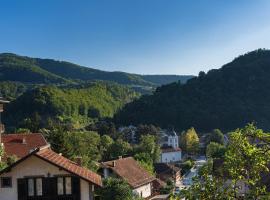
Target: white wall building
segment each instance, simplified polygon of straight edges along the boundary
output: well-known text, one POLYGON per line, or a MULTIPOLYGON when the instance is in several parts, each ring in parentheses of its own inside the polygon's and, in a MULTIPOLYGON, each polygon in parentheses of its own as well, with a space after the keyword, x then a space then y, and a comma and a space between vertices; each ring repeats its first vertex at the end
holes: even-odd
POLYGON ((0 177, 1 182, 0 189, 0 200, 42 200, 46 199, 55 200, 61 199, 86 200, 93 200, 95 188, 101 186, 101 177, 88 169, 84 168, 73 162, 54 152, 48 147, 44 147, 34 151, 2 171, 1 170, 0 177))

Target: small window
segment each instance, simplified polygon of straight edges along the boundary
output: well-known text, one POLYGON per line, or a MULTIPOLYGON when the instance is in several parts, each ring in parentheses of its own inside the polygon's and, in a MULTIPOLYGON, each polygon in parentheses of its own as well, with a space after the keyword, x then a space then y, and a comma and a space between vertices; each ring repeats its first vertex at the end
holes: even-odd
POLYGON ((65 179, 65 183, 66 195, 71 195, 72 194, 71 185, 71 177, 66 177, 65 179))
POLYGON ((28 196, 34 196, 34 179, 30 178, 32 179, 28 179, 28 196))
POLYGON ((38 196, 42 196, 43 192, 42 187, 42 178, 37 178, 36 181, 36 195, 38 196))
POLYGON ((63 177, 58 177, 57 180, 57 194, 60 195, 64 195, 64 181, 63 177))
POLYGON ((1 180, 1 187, 4 188, 12 187, 12 178, 10 177, 2 177, 1 180))

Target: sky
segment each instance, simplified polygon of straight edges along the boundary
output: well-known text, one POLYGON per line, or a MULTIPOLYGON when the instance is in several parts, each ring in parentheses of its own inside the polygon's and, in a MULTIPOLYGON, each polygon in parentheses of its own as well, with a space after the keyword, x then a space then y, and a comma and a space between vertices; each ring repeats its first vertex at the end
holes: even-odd
POLYGON ((213 68, 219 68, 240 55, 259 48, 270 49, 270 0, 264 0, 42 0, 0 0, 0 52, 8 52, 31 57, 49 58, 73 62, 81 65, 109 71, 122 71, 143 74, 189 74, 196 75, 201 71, 207 71, 213 68))

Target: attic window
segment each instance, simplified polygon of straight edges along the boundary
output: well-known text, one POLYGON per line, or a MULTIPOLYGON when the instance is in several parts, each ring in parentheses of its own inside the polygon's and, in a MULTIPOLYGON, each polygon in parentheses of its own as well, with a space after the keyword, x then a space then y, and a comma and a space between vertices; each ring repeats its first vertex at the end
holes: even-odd
POLYGON ((1 187, 4 188, 8 188, 12 187, 12 178, 10 177, 2 177, 1 180, 1 187))

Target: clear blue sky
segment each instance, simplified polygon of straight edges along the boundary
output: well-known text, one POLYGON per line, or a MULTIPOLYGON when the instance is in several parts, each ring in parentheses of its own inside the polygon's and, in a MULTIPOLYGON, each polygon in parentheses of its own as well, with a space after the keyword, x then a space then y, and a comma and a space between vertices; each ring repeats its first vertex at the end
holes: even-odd
POLYGON ((206 71, 212 68, 218 68, 238 55, 259 48, 270 48, 270 1, 266 0, 94 0, 0 0, 0 52, 11 52, 32 57, 51 58, 70 61, 87 66, 110 71, 123 71, 147 74, 196 74, 200 71, 206 71))

